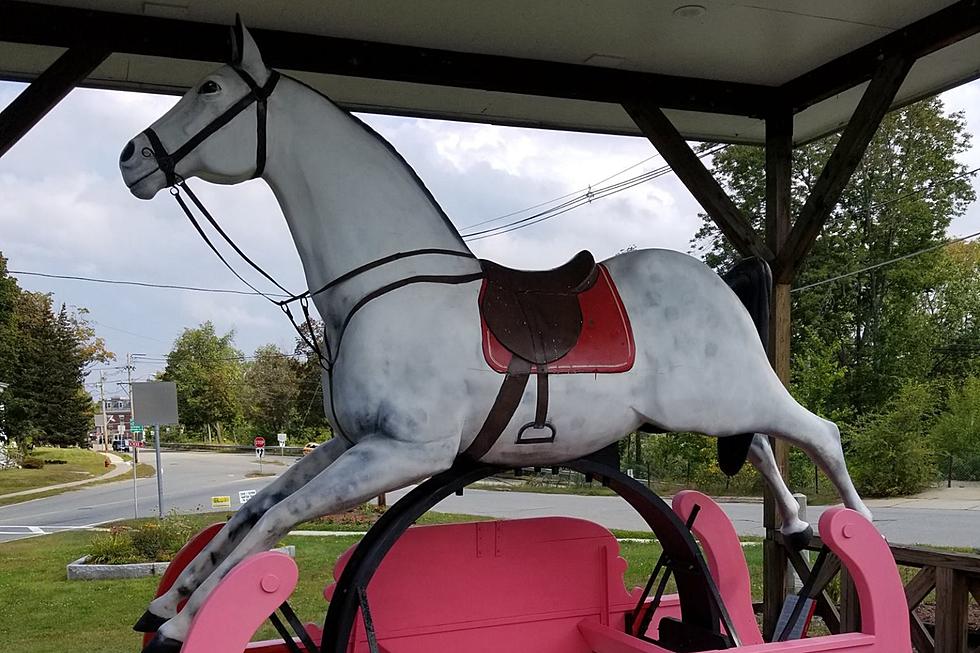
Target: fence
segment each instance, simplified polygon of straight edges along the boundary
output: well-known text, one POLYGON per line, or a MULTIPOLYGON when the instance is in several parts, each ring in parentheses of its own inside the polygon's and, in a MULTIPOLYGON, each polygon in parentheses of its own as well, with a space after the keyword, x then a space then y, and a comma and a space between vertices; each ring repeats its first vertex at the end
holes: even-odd
MULTIPOLYGON (((980 555, 937 551, 915 546, 891 545, 892 554, 903 572, 906 601, 910 612, 911 641, 918 653, 980 653, 980 627, 971 631, 969 620, 971 596, 980 610, 980 555), (921 616, 932 605, 932 626, 921 616)), ((818 574, 813 587, 818 588, 816 613, 833 633, 860 631, 860 608, 853 584, 837 558, 831 554, 818 574), (828 589, 835 577, 839 578, 839 602, 833 602, 828 589)), ((775 532, 774 537, 786 550, 791 564, 804 583, 810 574, 810 566, 803 556, 790 548, 779 534, 775 532)), ((823 545, 816 536, 808 548, 818 551, 823 545)))

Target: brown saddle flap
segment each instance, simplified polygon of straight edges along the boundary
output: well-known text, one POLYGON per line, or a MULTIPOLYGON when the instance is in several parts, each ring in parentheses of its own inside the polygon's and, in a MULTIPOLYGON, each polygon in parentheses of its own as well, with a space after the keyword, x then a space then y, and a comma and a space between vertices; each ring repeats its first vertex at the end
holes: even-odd
POLYGON ((537 271, 526 271, 510 269, 488 261, 480 261, 487 279, 480 301, 480 311, 487 326, 500 343, 515 355, 537 365, 550 363, 564 356, 575 346, 582 329, 583 319, 578 295, 591 287, 597 279, 597 269, 593 256, 587 251, 582 251, 567 263, 553 270, 537 271))

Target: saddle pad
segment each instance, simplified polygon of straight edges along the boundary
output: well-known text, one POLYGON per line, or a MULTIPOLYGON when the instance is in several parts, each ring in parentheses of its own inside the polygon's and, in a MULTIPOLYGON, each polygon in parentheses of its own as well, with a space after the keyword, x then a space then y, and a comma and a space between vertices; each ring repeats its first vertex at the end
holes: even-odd
MULTIPOLYGON (((533 372, 545 372, 553 374, 582 373, 620 373, 631 369, 635 359, 635 345, 628 315, 612 279, 604 265, 599 264, 597 282, 588 290, 578 295, 583 321, 581 333, 573 348, 563 357, 547 365, 531 367, 533 372)), ((481 324, 483 351, 488 365, 497 372, 506 373, 513 354, 501 344, 488 328, 486 321, 481 314, 481 324)), ((481 296, 486 288, 485 280, 481 296)))

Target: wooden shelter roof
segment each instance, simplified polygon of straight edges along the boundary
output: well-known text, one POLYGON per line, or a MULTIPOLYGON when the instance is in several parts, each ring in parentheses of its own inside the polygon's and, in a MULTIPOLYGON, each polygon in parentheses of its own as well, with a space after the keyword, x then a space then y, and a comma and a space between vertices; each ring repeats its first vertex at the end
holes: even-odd
POLYGON ((878 61, 899 50, 920 56, 894 98, 894 107, 980 77, 980 2, 976 0, 822 0, 695 0, 630 0, 567 2, 563 0, 520 1, 388 0, 237 0, 64 0, 27 3, 2 0, 0 4, 0 79, 33 80, 68 48, 111 51, 81 85, 141 91, 180 93, 228 55, 228 27, 238 10, 252 31, 270 65, 297 75, 351 110, 606 133, 641 134, 620 103, 639 100, 661 106, 685 139, 764 143, 765 115, 786 105, 795 112, 794 140, 801 143, 837 129, 848 121, 878 61))

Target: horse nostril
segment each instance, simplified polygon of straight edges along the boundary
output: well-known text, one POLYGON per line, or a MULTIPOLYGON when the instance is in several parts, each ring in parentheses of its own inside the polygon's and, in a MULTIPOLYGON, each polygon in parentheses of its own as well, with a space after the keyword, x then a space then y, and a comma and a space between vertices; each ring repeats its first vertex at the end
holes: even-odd
POLYGON ((124 162, 131 158, 134 153, 135 149, 135 145, 133 141, 129 141, 124 148, 120 155, 120 162, 124 162))

